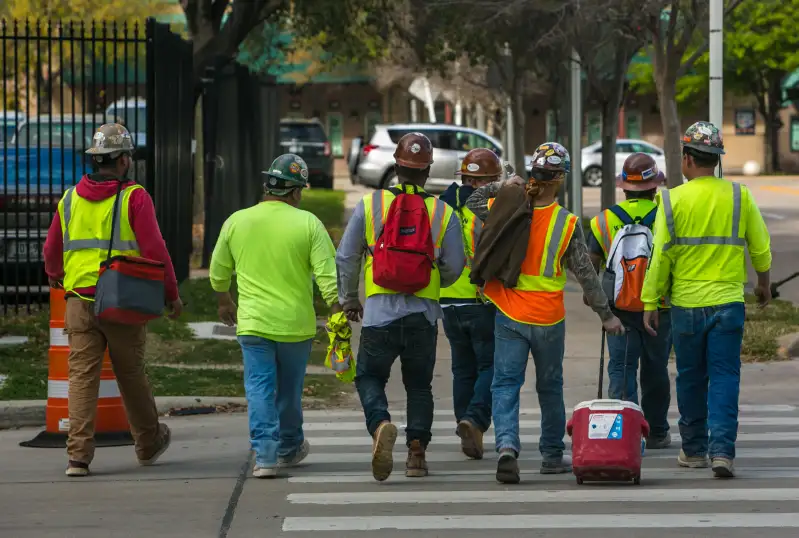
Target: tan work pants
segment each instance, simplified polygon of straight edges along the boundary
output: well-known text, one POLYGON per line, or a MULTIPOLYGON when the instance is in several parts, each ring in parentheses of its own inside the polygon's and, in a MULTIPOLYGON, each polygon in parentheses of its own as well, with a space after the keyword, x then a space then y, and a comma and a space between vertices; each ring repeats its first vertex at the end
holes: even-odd
POLYGON ((146 330, 145 325, 126 325, 103 322, 96 319, 93 312, 93 303, 76 298, 69 298, 66 305, 65 326, 68 335, 70 351, 68 361, 69 388, 68 393, 69 428, 67 451, 70 460, 90 464, 93 458, 95 449, 94 434, 103 356, 107 346, 134 440, 138 459, 148 459, 158 448, 159 439, 158 414, 151 388, 144 369, 146 330))

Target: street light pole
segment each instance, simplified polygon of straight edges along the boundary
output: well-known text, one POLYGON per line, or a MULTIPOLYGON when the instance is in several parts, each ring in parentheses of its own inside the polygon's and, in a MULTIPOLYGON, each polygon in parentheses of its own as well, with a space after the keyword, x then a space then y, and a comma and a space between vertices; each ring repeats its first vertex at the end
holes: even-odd
POLYGON ((723 32, 724 0, 710 0, 709 11, 709 121, 722 131, 724 122, 723 115, 723 101, 724 97, 723 82, 723 32))
POLYGON ((582 118, 583 114, 582 107, 581 84, 581 67, 579 55, 573 49, 570 68, 571 120, 570 138, 571 146, 570 150, 571 158, 571 172, 570 177, 571 185, 569 200, 569 210, 581 220, 583 207, 582 196, 581 142, 582 132, 582 118))

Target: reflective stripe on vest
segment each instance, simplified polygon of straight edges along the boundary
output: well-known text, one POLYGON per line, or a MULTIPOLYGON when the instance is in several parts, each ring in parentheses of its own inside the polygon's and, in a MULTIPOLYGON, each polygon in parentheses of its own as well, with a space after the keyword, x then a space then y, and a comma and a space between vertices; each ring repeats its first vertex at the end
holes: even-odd
MULTIPOLYGON (((559 291, 565 288, 566 276, 561 263, 561 258, 565 250, 564 245, 566 227, 571 222, 576 222, 576 218, 562 207, 557 206, 554 211, 548 227, 546 247, 541 258, 541 262, 536 275, 521 273, 516 289, 524 291, 559 291)), ((570 239, 574 229, 571 225, 568 239, 570 239)))
MULTIPOLYGON (((64 229, 63 238, 63 252, 68 252, 85 249, 101 249, 108 250, 111 245, 111 241, 102 239, 70 239, 69 226, 71 220, 73 187, 68 189, 65 194, 63 200, 63 225, 64 229)), ((127 251, 131 251, 138 250, 138 244, 136 240, 127 241, 123 241, 121 237, 122 233, 122 201, 120 198, 120 208, 118 208, 113 225, 114 229, 113 246, 114 250, 127 251)), ((121 191, 119 195, 121 199, 127 188, 121 191)), ((139 185, 132 188, 141 188, 139 185)))
MULTIPOLYGON (((387 190, 380 190, 364 196, 364 226, 365 238, 368 248, 364 268, 365 289, 367 297, 378 294, 396 294, 397 292, 383 288, 375 284, 372 279, 372 266, 373 262, 372 251, 383 229, 387 214, 395 195, 387 190)), ((453 212, 452 208, 444 202, 431 196, 424 200, 430 217, 431 231, 431 238, 433 238, 435 258, 439 256, 445 231, 453 212)), ((413 295, 423 298, 438 301, 440 297, 440 273, 438 267, 434 264, 429 285, 413 295)))
POLYGON ((477 286, 471 283, 470 276, 476 246, 483 229, 483 224, 472 211, 463 205, 466 200, 461 200, 461 188, 457 189, 456 200, 459 208, 456 212, 460 218, 466 264, 462 273, 456 282, 450 286, 441 289, 440 297, 442 304, 473 303, 483 303, 477 286))
POLYGON ((662 203, 666 220, 667 227, 670 237, 670 241, 664 245, 663 250, 666 251, 671 247, 677 245, 695 246, 704 245, 720 245, 739 246, 744 247, 746 243, 744 238, 739 237, 741 214, 741 185, 732 181, 733 199, 732 232, 730 236, 716 236, 686 237, 677 235, 674 219, 669 190, 665 189, 662 192, 662 203))

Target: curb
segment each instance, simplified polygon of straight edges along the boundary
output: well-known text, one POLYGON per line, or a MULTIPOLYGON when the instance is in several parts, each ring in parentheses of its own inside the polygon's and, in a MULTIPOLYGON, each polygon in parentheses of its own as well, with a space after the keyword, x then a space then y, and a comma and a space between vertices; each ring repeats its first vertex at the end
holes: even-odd
MULTIPOLYGON (((45 419, 46 400, 20 400, 0 402, 0 430, 27 427, 44 426, 45 419)), ((155 398, 158 411, 161 416, 177 409, 183 410, 190 409, 201 410, 212 409, 215 414, 217 407, 230 408, 246 408, 246 398, 240 397, 188 397, 159 397, 155 398)))

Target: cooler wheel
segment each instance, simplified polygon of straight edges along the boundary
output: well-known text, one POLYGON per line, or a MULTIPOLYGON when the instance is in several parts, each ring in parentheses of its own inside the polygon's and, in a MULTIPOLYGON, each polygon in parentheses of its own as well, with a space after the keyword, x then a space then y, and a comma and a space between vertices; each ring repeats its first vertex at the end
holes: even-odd
POLYGON ((637 476, 633 478, 633 484, 635 485, 639 485, 641 484, 641 480, 640 476, 637 476))
POLYGON ((583 478, 579 477, 576 477, 576 482, 578 485, 582 485, 583 483, 583 478))

